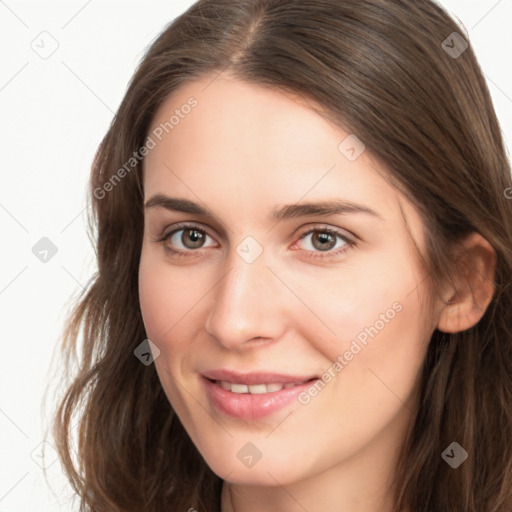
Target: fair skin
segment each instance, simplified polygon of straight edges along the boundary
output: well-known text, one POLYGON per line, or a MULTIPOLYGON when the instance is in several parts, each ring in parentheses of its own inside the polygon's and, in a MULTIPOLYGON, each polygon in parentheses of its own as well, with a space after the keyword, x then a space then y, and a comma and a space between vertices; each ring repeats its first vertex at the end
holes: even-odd
POLYGON ((445 302, 456 297, 452 304, 427 302, 427 280, 399 209, 401 204, 416 243, 424 249, 424 226, 416 209, 375 171, 379 167, 367 150, 351 162, 337 147, 350 133, 327 121, 297 97, 241 82, 224 75, 185 83, 158 110, 150 131, 165 121, 193 95, 199 104, 156 144, 144 161, 144 202, 159 194, 192 201, 212 211, 213 217, 175 211, 157 206, 145 209, 145 224, 139 278, 140 302, 147 336, 162 351, 154 363, 165 393, 189 435, 210 468, 223 479, 222 512, 306 511, 391 512, 394 498, 387 492, 402 442, 413 415, 418 378, 432 332, 436 328, 450 332, 467 329, 479 321, 492 296, 492 250, 481 236, 469 237, 465 251, 475 275, 468 273, 472 286, 446 287, 445 302), (329 367, 334 378, 305 405, 296 401, 270 415, 253 420, 230 417, 217 409, 205 391, 200 373, 213 368, 321 376, 329 367), (269 220, 270 211, 287 204, 323 201, 341 199, 369 207, 379 215, 357 212, 269 220), (348 361, 351 344, 366 327, 374 326, 386 311, 390 317, 362 349, 348 361), (250 235, 264 251, 249 264, 236 249, 250 235), (248 442, 256 446, 262 458, 249 468, 236 455, 248 442), (352 246, 335 234, 329 244, 315 241, 315 234, 300 236, 314 227, 320 237, 327 226, 357 243, 352 246), (347 363, 340 372, 332 372, 333 363, 344 353, 347 363), (165 243, 154 240, 181 227, 165 243), (177 224, 185 222, 198 226, 188 230, 177 224), (180 258, 165 250, 166 246, 183 254, 180 258), (193 236, 198 229, 203 230, 202 241, 193 236))

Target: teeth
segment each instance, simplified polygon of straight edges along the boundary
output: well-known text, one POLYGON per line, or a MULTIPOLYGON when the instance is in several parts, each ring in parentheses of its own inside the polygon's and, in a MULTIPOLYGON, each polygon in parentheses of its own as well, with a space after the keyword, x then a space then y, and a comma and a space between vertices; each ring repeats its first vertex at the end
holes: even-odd
POLYGON ((307 381, 303 381, 296 383, 290 383, 282 384, 278 383, 264 384, 260 384, 248 385, 232 383, 225 381, 216 381, 216 383, 225 390, 240 394, 262 394, 275 392, 279 391, 283 389, 288 389, 302 384, 307 381))
POLYGON ((269 392, 274 392, 279 391, 284 388, 282 384, 269 384, 267 385, 266 385, 268 393, 269 392))
POLYGON ((248 389, 251 394, 263 394, 268 392, 267 387, 267 385, 263 384, 258 384, 256 385, 250 385, 249 384, 248 389))
POLYGON ((236 393, 248 393, 249 391, 249 389, 247 385, 239 384, 231 384, 231 392, 236 393))

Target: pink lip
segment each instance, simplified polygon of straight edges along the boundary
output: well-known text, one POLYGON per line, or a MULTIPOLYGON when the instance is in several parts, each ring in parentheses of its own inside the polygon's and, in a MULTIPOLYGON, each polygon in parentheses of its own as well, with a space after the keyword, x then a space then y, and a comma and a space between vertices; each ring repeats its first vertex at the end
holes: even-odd
POLYGON ((240 394, 225 390, 215 382, 220 380, 247 385, 261 383, 265 384, 298 382, 311 378, 302 376, 296 377, 273 374, 238 374, 227 371, 204 372, 202 379, 209 399, 216 409, 222 413, 231 417, 248 420, 255 420, 272 414, 296 401, 298 395, 312 385, 312 380, 300 385, 278 391, 261 394, 240 394))

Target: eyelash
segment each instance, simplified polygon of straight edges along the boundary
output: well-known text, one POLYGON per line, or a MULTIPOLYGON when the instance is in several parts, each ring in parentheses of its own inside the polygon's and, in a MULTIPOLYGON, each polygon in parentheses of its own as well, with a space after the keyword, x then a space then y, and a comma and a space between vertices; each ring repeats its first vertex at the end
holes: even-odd
MULTIPOLYGON (((305 232, 300 235, 299 240, 301 240, 308 235, 316 232, 327 233, 333 236, 341 238, 346 244, 334 251, 330 250, 325 252, 319 251, 313 251, 303 250, 307 253, 315 253, 308 255, 308 257, 317 258, 322 258, 326 259, 341 255, 351 248, 357 246, 356 242, 338 230, 328 227, 315 227, 305 232)), ((166 244, 173 235, 180 231, 189 229, 198 231, 210 237, 206 231, 197 225, 193 224, 184 224, 177 227, 168 233, 165 233, 154 241, 163 243, 167 252, 178 258, 184 257, 188 257, 188 253, 192 253, 200 251, 200 249, 191 249, 184 251, 174 249, 167 245, 166 244)))

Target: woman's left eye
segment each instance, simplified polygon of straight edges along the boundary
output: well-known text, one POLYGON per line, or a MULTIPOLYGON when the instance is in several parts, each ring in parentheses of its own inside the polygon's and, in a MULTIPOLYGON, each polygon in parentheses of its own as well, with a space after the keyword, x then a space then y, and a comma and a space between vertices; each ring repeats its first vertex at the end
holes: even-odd
POLYGON ((307 250, 308 252, 312 252, 311 257, 329 257, 339 255, 345 252, 350 248, 356 245, 355 241, 344 234, 332 228, 322 227, 324 228, 314 228, 304 233, 300 237, 300 242, 312 235, 309 245, 313 247, 313 250, 307 250), (336 246, 336 237, 342 242, 341 246, 336 246), (324 256, 320 253, 326 253, 326 255, 324 256))
MULTIPOLYGON (((311 253, 310 257, 330 257, 338 255, 345 252, 350 248, 356 245, 356 242, 341 232, 332 228, 324 227, 316 227, 300 235, 299 241, 306 240, 311 234, 310 243, 311 249, 305 249, 306 252, 311 253), (341 240, 341 246, 337 244, 336 239, 341 240), (326 252, 326 256, 321 255, 326 252)), ((164 243, 167 251, 178 257, 187 256, 187 253, 198 252, 194 250, 206 247, 204 244, 206 238, 211 238, 204 230, 197 226, 192 225, 183 225, 164 235, 155 241, 164 243), (177 245, 179 249, 174 249, 177 245), (180 232, 182 236, 178 236, 180 232)))

